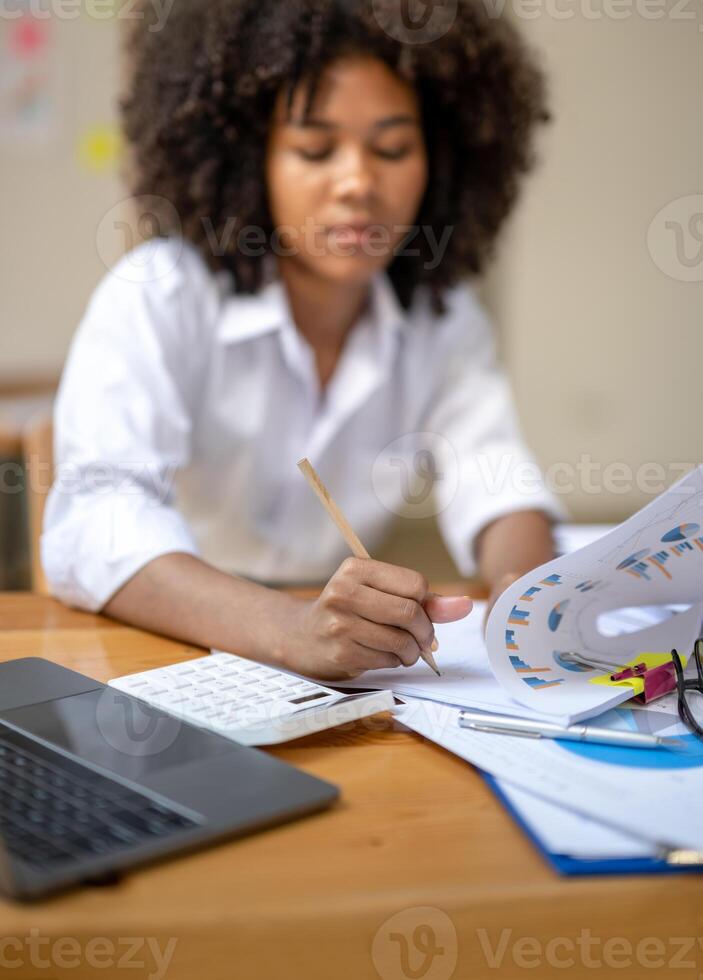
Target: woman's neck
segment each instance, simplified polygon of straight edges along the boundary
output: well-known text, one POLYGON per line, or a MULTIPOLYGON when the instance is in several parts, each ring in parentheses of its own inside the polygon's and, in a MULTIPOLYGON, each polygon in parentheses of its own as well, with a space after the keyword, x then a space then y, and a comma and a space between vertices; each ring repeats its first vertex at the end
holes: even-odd
POLYGON ((346 285, 323 280, 295 263, 279 262, 279 273, 287 291, 291 311, 297 328, 311 346, 316 356, 321 388, 325 387, 333 375, 348 334, 365 310, 369 296, 369 283, 346 285))

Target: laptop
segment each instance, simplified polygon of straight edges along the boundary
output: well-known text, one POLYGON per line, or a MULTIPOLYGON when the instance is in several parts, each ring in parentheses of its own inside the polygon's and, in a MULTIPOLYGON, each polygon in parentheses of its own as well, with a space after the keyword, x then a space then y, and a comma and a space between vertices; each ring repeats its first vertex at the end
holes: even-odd
POLYGON ((78 884, 112 882, 130 868, 314 813, 332 805, 339 796, 337 787, 299 771, 267 754, 190 725, 88 677, 39 658, 24 658, 0 664, 0 891, 13 899, 32 900, 78 884))

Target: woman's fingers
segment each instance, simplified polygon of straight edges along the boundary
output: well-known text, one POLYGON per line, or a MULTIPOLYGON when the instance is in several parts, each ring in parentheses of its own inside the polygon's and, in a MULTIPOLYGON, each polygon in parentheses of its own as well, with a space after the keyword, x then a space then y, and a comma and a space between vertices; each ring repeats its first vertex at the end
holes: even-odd
POLYGON ((318 603, 323 613, 323 632, 346 647, 343 659, 336 666, 356 672, 416 663, 420 656, 431 649, 435 638, 433 622, 447 623, 462 619, 471 611, 474 603, 467 597, 442 597, 430 592, 427 582, 421 574, 412 570, 368 559, 349 558, 345 560, 327 585, 318 603), (359 646, 366 651, 363 660, 359 661, 359 646))
POLYGON ((405 630, 390 626, 383 625, 358 617, 354 623, 354 638, 356 642, 376 653, 380 652, 393 656, 405 666, 412 666, 420 657, 420 648, 414 637, 405 630))
POLYGON ((353 680, 369 671, 381 669, 393 669, 401 667, 403 663, 396 657, 385 652, 371 650, 359 644, 350 643, 343 658, 336 661, 327 661, 318 669, 311 673, 317 680, 332 682, 353 680))
POLYGON ((387 594, 412 599, 423 603, 429 592, 428 584, 425 578, 417 571, 370 559, 352 558, 345 559, 334 577, 338 577, 344 582, 351 582, 362 584, 387 594))
MULTIPOLYGON (((374 624, 378 624, 383 627, 394 627, 396 632, 377 633, 378 637, 385 636, 385 641, 390 642, 393 637, 398 645, 402 642, 404 630, 406 640, 410 638, 419 649, 430 650, 434 637, 434 628, 423 606, 414 599, 385 593, 364 585, 358 585, 350 593, 347 600, 348 610, 357 616, 374 624)), ((362 643, 382 649, 390 648, 362 639, 362 643)))
POLYGON ((371 670, 388 669, 395 669, 403 666, 402 660, 395 655, 389 652, 377 649, 372 649, 367 647, 361 643, 355 643, 352 655, 355 670, 359 673, 371 670))

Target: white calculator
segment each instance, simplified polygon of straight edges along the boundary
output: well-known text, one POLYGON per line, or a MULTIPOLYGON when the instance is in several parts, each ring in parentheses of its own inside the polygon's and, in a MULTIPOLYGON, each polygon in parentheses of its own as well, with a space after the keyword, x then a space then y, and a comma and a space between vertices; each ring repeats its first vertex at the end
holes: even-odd
POLYGON ((111 680, 110 686, 189 723, 232 739, 242 744, 258 746, 276 744, 393 709, 393 693, 386 691, 358 694, 340 693, 298 675, 277 669, 231 654, 214 651, 208 656, 111 680))

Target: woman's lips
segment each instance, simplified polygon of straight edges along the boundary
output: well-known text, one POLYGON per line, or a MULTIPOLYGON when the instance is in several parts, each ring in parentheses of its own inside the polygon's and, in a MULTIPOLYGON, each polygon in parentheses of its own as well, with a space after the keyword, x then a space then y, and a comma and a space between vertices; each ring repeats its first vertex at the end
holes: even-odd
POLYGON ((370 225, 346 225, 342 224, 329 228, 328 232, 328 236, 330 240, 339 245, 360 248, 367 244, 371 235, 378 226, 370 225))

